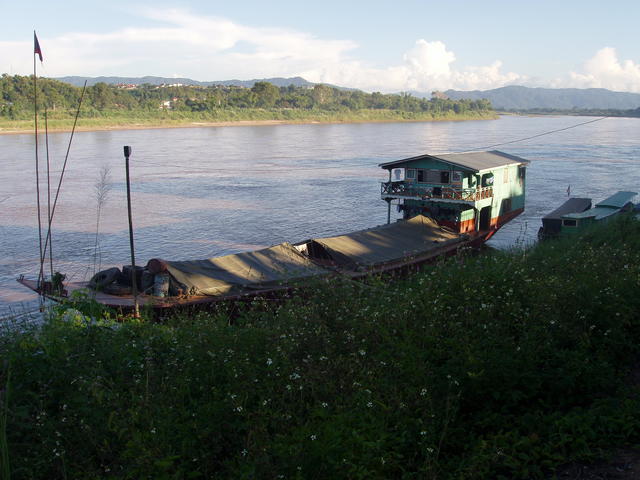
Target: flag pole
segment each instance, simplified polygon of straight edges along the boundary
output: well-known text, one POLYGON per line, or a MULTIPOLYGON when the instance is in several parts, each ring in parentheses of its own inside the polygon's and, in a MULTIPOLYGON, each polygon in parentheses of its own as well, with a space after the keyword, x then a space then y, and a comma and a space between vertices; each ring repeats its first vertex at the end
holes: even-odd
POLYGON ((39 162, 38 145, 38 113, 37 90, 37 74, 36 53, 41 57, 41 53, 35 30, 34 31, 33 74, 34 102, 34 119, 35 163, 36 183, 37 205, 38 234, 39 238, 39 245, 40 267, 38 282, 40 293, 43 294, 44 282, 43 266, 44 260, 42 233, 41 209, 40 200, 39 162))

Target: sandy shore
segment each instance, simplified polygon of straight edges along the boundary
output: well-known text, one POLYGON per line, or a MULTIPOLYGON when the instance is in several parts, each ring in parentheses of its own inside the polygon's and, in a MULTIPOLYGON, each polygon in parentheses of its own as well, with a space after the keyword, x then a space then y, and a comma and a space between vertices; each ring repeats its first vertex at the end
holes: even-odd
MULTIPOLYGON (((86 126, 78 125, 75 131, 98 131, 152 129, 187 128, 210 127, 221 127, 262 126, 285 125, 318 124, 392 123, 409 123, 451 121, 484 120, 498 119, 497 115, 477 118, 465 118, 419 119, 394 119, 353 121, 329 120, 325 121, 313 120, 246 120, 230 121, 208 122, 189 122, 170 124, 137 123, 100 126, 86 126)), ((0 135, 21 134, 33 134, 33 128, 9 128, 0 126, 0 135)), ((72 131, 72 127, 66 127, 62 128, 49 128, 49 132, 55 133, 72 131)))
MULTIPOLYGON (((296 121, 274 120, 268 120, 246 121, 207 122, 191 122, 172 124, 134 124, 101 126, 77 126, 75 131, 99 131, 122 130, 149 129, 186 128, 209 127, 248 126, 263 126, 293 124, 343 123, 343 122, 296 121)), ((33 129, 19 128, 14 129, 10 128, 0 127, 0 135, 21 134, 29 134, 33 133, 33 129)), ((73 129, 69 128, 49 128, 49 133, 64 132, 69 132, 73 129)))

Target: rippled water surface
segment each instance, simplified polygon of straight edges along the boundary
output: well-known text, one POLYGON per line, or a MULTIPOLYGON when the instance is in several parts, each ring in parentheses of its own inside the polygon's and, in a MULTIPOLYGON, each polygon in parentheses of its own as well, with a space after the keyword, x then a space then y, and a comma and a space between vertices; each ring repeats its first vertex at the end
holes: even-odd
MULTIPOLYGON (((221 127, 89 132, 76 132, 55 213, 52 238, 54 267, 76 280, 90 277, 98 263, 103 267, 128 263, 129 249, 123 145, 132 146, 131 169, 133 217, 137 263, 144 264, 151 256, 169 259, 206 258, 306 238, 344 233, 385 223, 387 210, 380 196, 379 182, 387 178, 377 164, 420 154, 479 149, 591 120, 583 117, 524 117, 506 116, 494 121, 221 127), (103 167, 110 169, 111 188, 98 223, 95 187, 103 167), (97 225, 101 255, 96 260, 95 245, 97 225)), ((534 239, 542 216, 564 201, 568 184, 572 194, 599 200, 618 190, 640 191, 640 119, 606 119, 589 125, 494 148, 529 159, 526 212, 499 232, 490 243, 499 248, 534 239)), ((35 276, 38 268, 38 238, 33 135, 0 135, 0 149, 3 166, 0 177, 0 317, 35 306, 35 297, 14 281, 18 275, 35 276)), ((69 134, 49 135, 52 185, 57 186, 69 134)), ((45 142, 40 142, 41 177, 46 178, 45 142)), ((43 210, 46 219, 46 183, 42 182, 43 210)))

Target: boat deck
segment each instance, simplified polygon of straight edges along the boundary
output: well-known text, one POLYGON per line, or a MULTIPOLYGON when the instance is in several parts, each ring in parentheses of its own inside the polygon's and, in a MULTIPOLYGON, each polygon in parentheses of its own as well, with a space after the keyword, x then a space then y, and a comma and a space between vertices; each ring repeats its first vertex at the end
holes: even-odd
POLYGON ((150 261, 164 266, 162 271, 170 274, 182 291, 191 293, 162 297, 141 293, 134 297, 131 293, 115 294, 89 289, 89 282, 65 282, 62 294, 55 294, 49 289, 39 293, 37 281, 20 277, 17 282, 55 302, 71 301, 80 292, 99 303, 123 312, 132 310, 137 305, 159 311, 183 307, 274 297, 284 292, 307 288, 313 284, 312 279, 338 277, 358 280, 371 275, 390 274, 404 274, 438 258, 455 254, 461 250, 482 244, 495 230, 459 234, 440 226, 432 219, 420 215, 411 219, 334 237, 312 239, 295 245, 285 243, 264 249, 202 260, 178 261, 174 262, 157 259, 150 261))

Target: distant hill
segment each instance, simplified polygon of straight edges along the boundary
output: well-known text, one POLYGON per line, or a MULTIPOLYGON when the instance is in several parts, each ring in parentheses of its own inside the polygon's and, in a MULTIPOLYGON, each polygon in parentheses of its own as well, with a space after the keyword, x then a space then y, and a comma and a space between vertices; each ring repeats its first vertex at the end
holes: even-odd
POLYGON ((495 109, 502 110, 520 110, 543 109, 561 110, 582 109, 611 109, 628 110, 640 107, 640 93, 616 92, 600 88, 583 89, 569 88, 560 89, 542 88, 533 88, 521 86, 507 86, 500 88, 483 91, 464 91, 448 90, 444 92, 447 97, 454 100, 465 99, 477 100, 483 98, 489 100, 495 109))
POLYGON ((236 86, 251 88, 256 82, 265 81, 270 83, 279 87, 293 85, 297 87, 311 87, 316 84, 307 81, 300 77, 284 78, 280 77, 263 79, 243 80, 205 81, 204 82, 186 78, 160 77, 153 76, 137 77, 91 77, 67 76, 54 79, 77 86, 83 86, 85 79, 89 87, 101 82, 108 84, 132 84, 136 85, 145 84, 157 85, 168 84, 180 84, 192 86, 209 86, 213 85, 236 86))
MULTIPOLYGON (((452 100, 469 99, 473 100, 488 99, 496 110, 523 111, 539 109, 546 110, 592 110, 601 109, 630 110, 640 108, 640 93, 617 92, 601 88, 582 89, 572 88, 555 89, 549 88, 534 88, 522 86, 508 86, 495 89, 467 91, 449 90, 442 93, 452 100)), ((301 77, 284 78, 280 77, 246 80, 199 81, 187 78, 159 77, 155 76, 133 77, 102 76, 96 77, 67 76, 54 79, 76 86, 82 86, 86 79, 88 87, 100 82, 111 84, 149 84, 153 85, 180 84, 191 86, 205 86, 218 85, 251 88, 256 82, 265 81, 279 87, 286 87, 290 85, 309 88, 315 85, 301 77)), ((431 93, 411 91, 412 95, 419 98, 429 98, 431 93)), ((334 85, 329 86, 346 91, 358 90, 334 85)))

